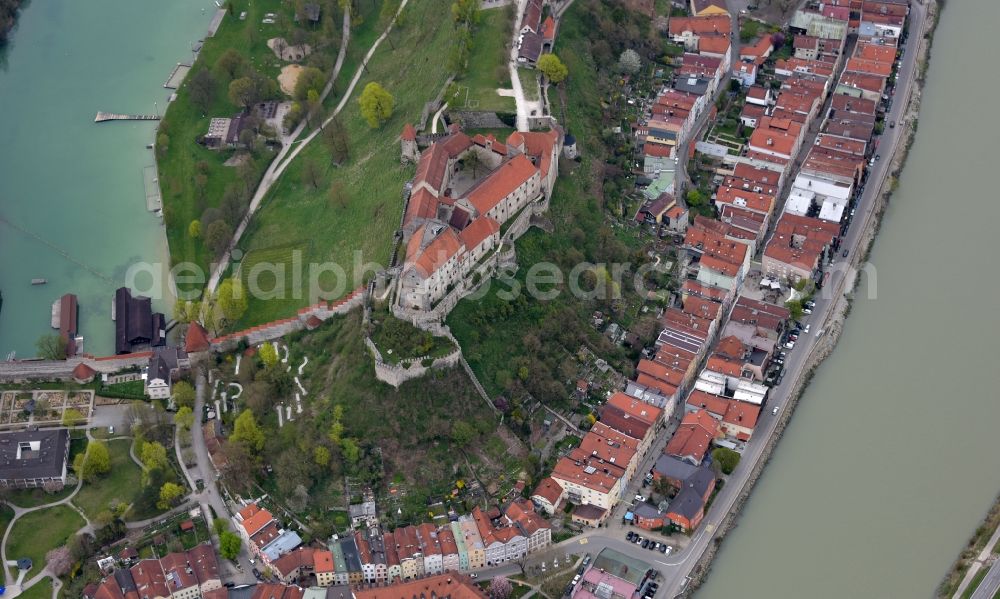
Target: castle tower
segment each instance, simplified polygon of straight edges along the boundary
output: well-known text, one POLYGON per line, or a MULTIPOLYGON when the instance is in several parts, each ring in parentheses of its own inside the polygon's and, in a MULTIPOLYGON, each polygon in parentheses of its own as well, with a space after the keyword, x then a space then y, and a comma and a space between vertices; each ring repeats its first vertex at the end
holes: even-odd
POLYGON ((572 160, 577 158, 578 154, 576 141, 574 136, 568 133, 564 136, 563 145, 563 153, 566 158, 572 160))
POLYGON ((401 163, 411 162, 414 163, 418 162, 420 153, 416 141, 416 129, 408 122, 404 127, 401 136, 401 163))

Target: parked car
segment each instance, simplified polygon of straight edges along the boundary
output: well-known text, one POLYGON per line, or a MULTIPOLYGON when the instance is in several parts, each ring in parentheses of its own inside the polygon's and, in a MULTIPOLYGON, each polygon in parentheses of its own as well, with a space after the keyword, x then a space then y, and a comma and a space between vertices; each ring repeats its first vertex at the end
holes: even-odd
POLYGON ((664 554, 668 551, 668 546, 665 544, 661 544, 659 548, 659 551, 664 554))
POLYGON ((648 549, 656 551, 658 543, 656 542, 651 542, 648 548, 648 549))
MULTIPOLYGON (((811 315, 812 314, 812 310, 807 307, 802 309, 803 314, 807 315, 811 315)), ((805 332, 808 332, 808 325, 805 330, 805 332)))
POLYGON ((772 411, 772 414, 775 415, 778 413, 779 409, 777 406, 775 406, 772 411))
POLYGON ((789 350, 794 348, 794 341, 790 341, 786 343, 784 347, 789 350))
POLYGON ((261 574, 259 570, 255 567, 252 569, 252 573, 259 581, 261 578, 261 574))
POLYGON ((842 253, 842 256, 846 258, 848 256, 849 252, 849 250, 848 249, 844 249, 842 253))
POLYGON ((637 494, 635 497, 635 501, 638 502, 644 502, 645 500, 645 498, 641 495, 637 494))
POLYGON ((808 334, 810 330, 810 326, 808 323, 804 329, 804 333, 808 334))
POLYGON ((890 128, 894 128, 895 126, 895 121, 890 121, 890 125, 889 123, 890 128))
POLYGON ((649 540, 647 539, 646 539, 642 541, 641 546, 644 549, 648 548, 649 544, 649 540))
POLYGON ((879 161, 880 159, 880 155, 878 154, 876 154, 874 159, 876 160, 874 161, 879 161))
POLYGON ((626 540, 630 542, 634 539, 635 535, 635 531, 629 531, 626 536, 626 540))

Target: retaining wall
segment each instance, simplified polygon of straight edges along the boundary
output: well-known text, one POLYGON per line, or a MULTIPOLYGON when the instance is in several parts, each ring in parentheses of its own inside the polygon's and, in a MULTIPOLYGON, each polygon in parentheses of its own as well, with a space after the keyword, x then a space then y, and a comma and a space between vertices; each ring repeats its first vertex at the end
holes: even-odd
POLYGON ((447 355, 433 360, 428 367, 422 363, 431 356, 425 356, 404 360, 397 364, 391 364, 384 361, 380 352, 370 338, 366 337, 365 342, 368 349, 372 352, 375 363, 375 372, 376 378, 397 388, 406 381, 422 377, 431 369, 438 369, 451 368, 457 365, 461 357, 461 349, 456 343, 454 351, 447 355))
POLYGON ((237 347, 244 338, 251 346, 267 341, 272 341, 294 332, 305 329, 308 318, 314 316, 321 320, 326 320, 335 315, 345 314, 364 303, 365 288, 361 287, 341 299, 331 303, 321 302, 305 308, 300 309, 295 317, 275 321, 225 335, 211 340, 211 350, 218 352, 231 351, 237 347))

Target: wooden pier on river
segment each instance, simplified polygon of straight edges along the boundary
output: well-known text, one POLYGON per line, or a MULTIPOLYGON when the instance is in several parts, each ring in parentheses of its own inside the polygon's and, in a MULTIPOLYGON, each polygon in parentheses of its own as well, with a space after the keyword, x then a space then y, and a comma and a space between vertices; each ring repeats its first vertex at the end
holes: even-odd
POLYGON ((121 114, 105 112, 97 112, 94 122, 97 123, 109 121, 156 121, 160 120, 160 115, 139 115, 121 114))

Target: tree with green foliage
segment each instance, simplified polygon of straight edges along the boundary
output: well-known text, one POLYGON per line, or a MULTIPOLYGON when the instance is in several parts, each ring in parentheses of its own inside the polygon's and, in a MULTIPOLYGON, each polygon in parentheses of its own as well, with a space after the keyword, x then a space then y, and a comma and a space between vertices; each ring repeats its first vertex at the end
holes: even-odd
POLYGON ((85 481, 89 481, 98 476, 106 473, 110 471, 110 455, 106 444, 101 441, 95 440, 90 440, 84 453, 78 454, 74 460, 73 468, 78 479, 85 481))
POLYGON ((242 317, 248 306, 248 299, 241 280, 235 277, 231 277, 223 281, 219 286, 217 293, 217 303, 222 312, 223 316, 230 322, 235 321, 242 317))
POLYGON ((568 69, 556 55, 552 53, 548 53, 540 57, 537 64, 538 69, 543 73, 550 82, 557 84, 561 83, 568 75, 568 69))
POLYGON ((67 340, 58 333, 51 333, 40 336, 36 342, 36 348, 38 352, 38 357, 47 360, 65 360, 67 356, 67 340))
POLYGON ((224 559, 235 560, 239 555, 241 547, 241 540, 239 536, 229 531, 225 531, 220 534, 220 544, 219 553, 224 559))
POLYGON ((241 77, 230 82, 228 89, 228 96, 231 102, 243 108, 247 108, 255 103, 257 98, 254 84, 250 77, 241 77))
POLYGON ((258 354, 265 367, 271 368, 278 364, 279 359, 277 351, 272 343, 268 342, 264 342, 260 347, 258 354))
POLYGON ((460 447, 465 447, 476 437, 476 431, 472 426, 463 420, 457 420, 452 424, 451 435, 452 440, 460 447))
POLYGON ((172 390, 172 397, 177 406, 193 408, 196 394, 194 387, 186 380, 179 380, 174 383, 172 390))
POLYGON ((324 446, 318 445, 314 448, 313 455, 313 460, 315 464, 323 468, 328 467, 330 460, 330 451, 324 446))
POLYGON ((790 300, 785 302, 785 306, 790 312, 790 316, 792 320, 797 320, 801 319, 804 314, 804 308, 803 304, 801 300, 790 300))
POLYGON ((231 81, 242 72, 246 65, 244 57, 234 48, 229 48, 218 58, 215 64, 215 69, 226 78, 227 81, 231 81))
POLYGON ((174 423, 184 431, 188 431, 192 428, 194 421, 194 415, 192 409, 186 406, 181 406, 174 416, 174 423))
POLYGON ((86 420, 85 416, 78 410, 74 408, 66 408, 63 413, 62 420, 62 425, 65 427, 71 427, 83 424, 86 420))
POLYGON ((462 26, 469 27, 473 26, 479 22, 480 18, 480 11, 479 0, 456 0, 451 6, 451 12, 453 20, 456 27, 462 26))
POLYGON ((713 462, 719 469, 722 473, 728 475, 732 473, 738 464, 741 457, 739 453, 730 449, 723 447, 719 447, 712 451, 713 462))
POLYGON ((217 84, 215 79, 210 70, 206 68, 201 68, 196 72, 187 85, 192 103, 203 115, 210 109, 215 98, 217 84))
POLYGON ((184 488, 177 484, 170 482, 166 482, 160 487, 159 500, 156 507, 164 511, 170 509, 178 504, 180 499, 184 496, 184 488))
POLYGON ((368 82, 359 98, 360 109, 363 116, 371 128, 378 128, 392 115, 394 107, 394 97, 377 82, 368 82))
POLYGON ((234 442, 239 443, 252 452, 259 452, 263 447, 265 439, 264 434, 254 417, 253 413, 249 409, 245 409, 237 418, 234 425, 234 431, 230 439, 234 442))
POLYGON ((313 67, 306 67, 300 71, 293 92, 293 98, 301 102, 306 101, 310 91, 316 92, 318 97, 326 84, 326 76, 324 72, 317 68, 313 67))
POLYGON ((188 324, 198 319, 201 307, 200 303, 187 300, 178 299, 175 303, 173 313, 174 319, 183 324, 188 324))
POLYGON ((229 530, 229 527, 227 519, 223 517, 217 517, 212 520, 212 528, 216 535, 217 536, 221 536, 225 532, 229 530))
POLYGON ((161 443, 154 441, 146 441, 142 443, 140 451, 140 460, 146 470, 166 470, 169 466, 166 449, 161 443))
POLYGON ((345 438, 341 440, 341 451, 346 461, 350 464, 356 464, 360 459, 360 448, 356 440, 352 438, 345 438))
POLYGON ((190 238, 195 239, 200 238, 202 229, 201 221, 196 219, 191 221, 188 227, 188 234, 190 238))
POLYGON ((226 249, 232 237, 233 230, 231 226, 225 219, 219 218, 208 225, 205 232, 204 241, 205 245, 216 256, 221 256, 226 249))
POLYGON ((170 137, 165 133, 160 133, 156 139, 156 151, 159 156, 164 156, 169 149, 170 137))

